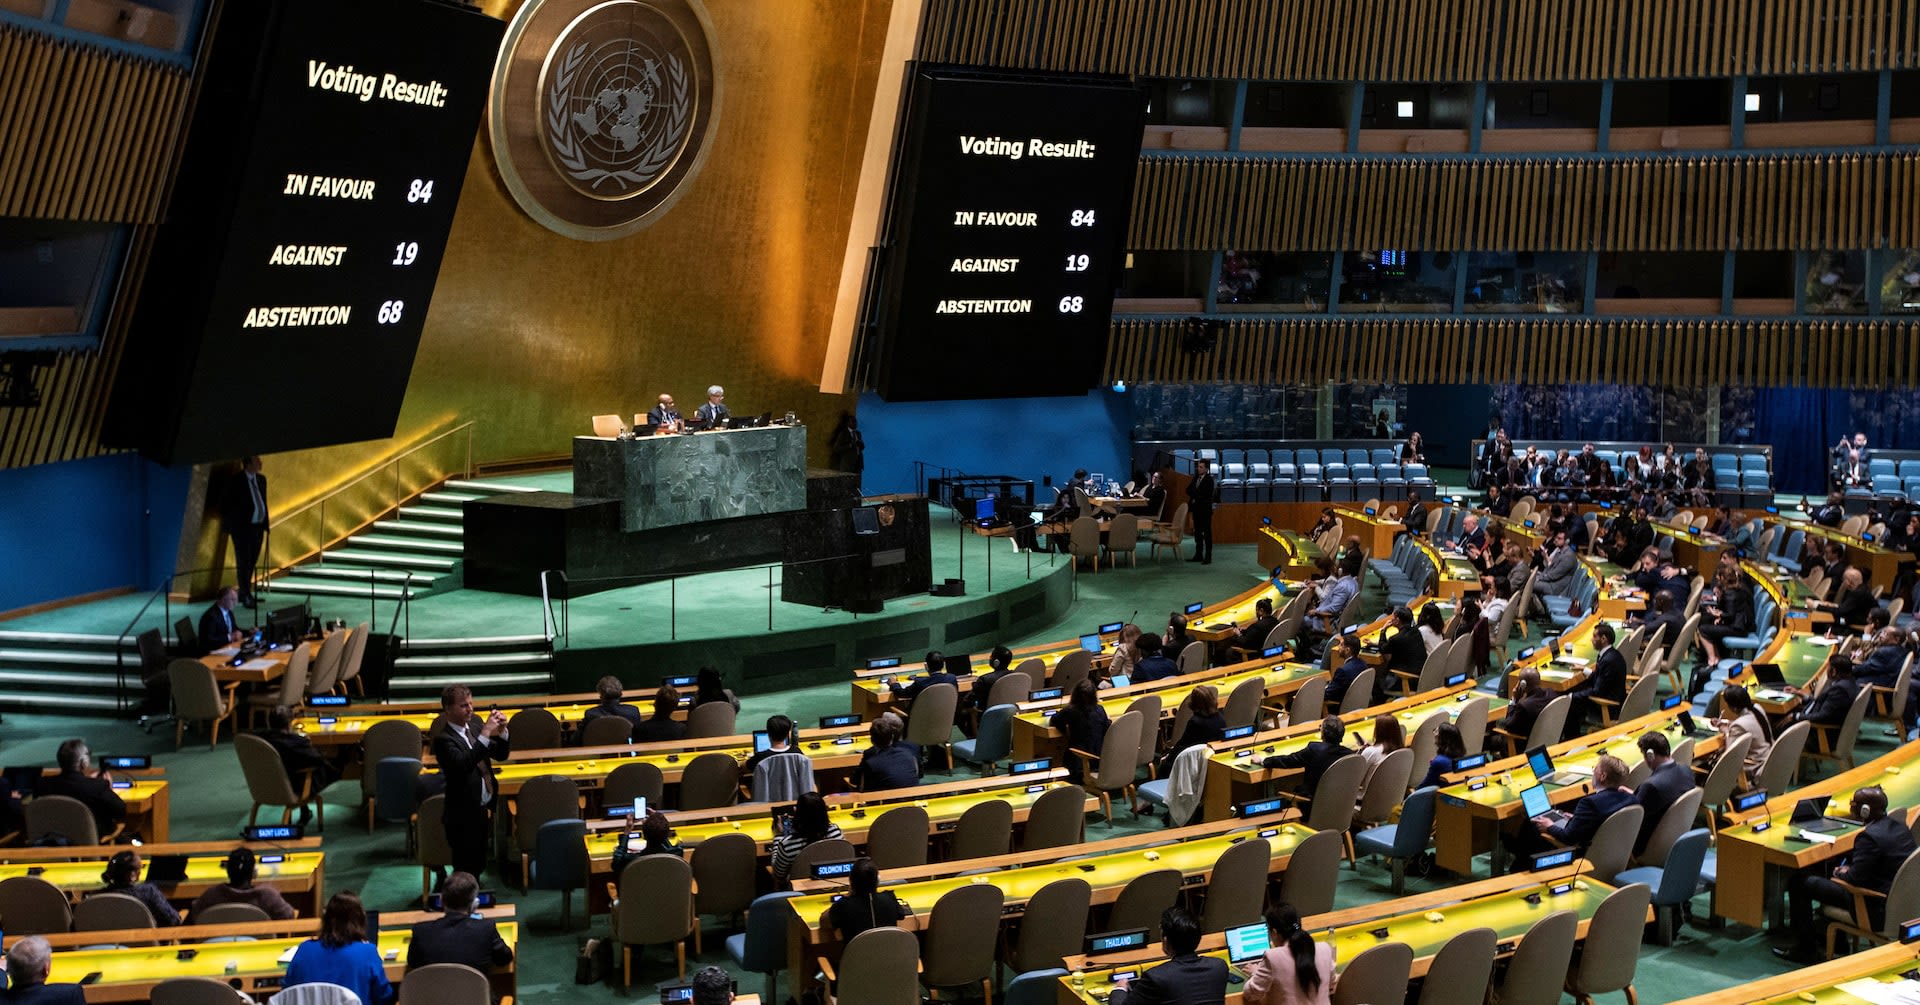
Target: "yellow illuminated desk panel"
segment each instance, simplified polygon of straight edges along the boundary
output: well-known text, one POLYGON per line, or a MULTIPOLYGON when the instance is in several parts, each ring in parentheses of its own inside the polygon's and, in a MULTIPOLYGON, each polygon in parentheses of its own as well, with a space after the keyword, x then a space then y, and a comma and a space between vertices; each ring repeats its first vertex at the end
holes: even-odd
POLYGON ((1307 578, 1316 572, 1316 561, 1326 555, 1313 539, 1299 532, 1267 525, 1261 527, 1256 541, 1258 561, 1261 567, 1270 571, 1277 570, 1284 578, 1293 579, 1307 578))
MULTIPOLYGON (((1202 685, 1216 687, 1222 708, 1233 690, 1244 682, 1258 678, 1265 678, 1264 696, 1268 699, 1290 695, 1312 678, 1325 675, 1316 665, 1284 662, 1277 658, 1253 661, 1101 692, 1099 701, 1111 719, 1119 717, 1136 699, 1151 694, 1161 697, 1161 720, 1170 722, 1191 693, 1202 685)), ((1063 764, 1066 756, 1065 737, 1051 726, 1051 718, 1067 704, 1067 698, 1022 704, 1012 723, 1012 748, 1015 759, 1052 758, 1056 764, 1063 764)), ((1147 723, 1144 728, 1157 731, 1158 723, 1147 723)))
MULTIPOLYGON (((1434 956, 1451 939, 1466 930, 1485 927, 1497 933, 1500 955, 1511 954, 1514 945, 1536 922, 1558 911, 1574 911, 1578 917, 1576 939, 1584 939, 1597 908, 1616 889, 1595 879, 1577 877, 1585 862, 1544 872, 1487 880, 1420 895, 1307 918, 1302 922, 1322 942, 1332 942, 1337 972, 1372 946, 1388 942, 1406 943, 1415 955, 1410 977, 1424 978, 1434 956), (1539 903, 1529 903, 1528 896, 1538 894, 1539 903), (1374 934, 1384 927, 1385 936, 1374 934)), ((1072 975, 1061 978, 1062 1002, 1106 1001, 1113 992, 1115 973, 1139 973, 1162 961, 1154 950, 1100 957, 1068 959, 1069 966, 1080 965, 1084 987, 1076 991, 1072 975)), ((1214 934, 1203 943, 1206 955, 1226 958, 1222 937, 1214 934)), ((1237 984, 1227 1001, 1237 1001, 1237 984)))
POLYGON ((1276 584, 1271 580, 1216 608, 1211 607, 1188 618, 1188 634, 1196 640, 1212 643, 1231 639, 1239 631, 1233 626, 1250 624, 1255 618, 1255 605, 1261 599, 1271 600, 1277 615, 1287 600, 1304 587, 1298 583, 1276 584))
POLYGON ((1825 631, 1832 623, 1831 612, 1808 607, 1814 595, 1799 578, 1770 567, 1749 561, 1741 563, 1741 569, 1759 588, 1770 595, 1781 612, 1785 629, 1789 634, 1800 635, 1825 631))
POLYGON ((1838 529, 1827 527, 1806 520, 1787 520, 1780 523, 1779 534, 1789 534, 1795 530, 1804 531, 1809 542, 1816 538, 1840 543, 1846 548, 1849 563, 1870 571, 1869 584, 1874 585, 1886 585, 1894 582, 1901 562, 1912 560, 1907 554, 1864 541, 1858 537, 1841 534, 1838 529))
MULTIPOLYGON (((1438 864, 1461 874, 1471 874, 1473 856, 1492 848, 1502 825, 1525 816, 1519 795, 1537 782, 1523 756, 1492 762, 1484 767, 1448 776, 1453 783, 1440 790, 1436 816, 1435 848, 1438 864)), ((1567 785, 1547 785, 1548 796, 1555 805, 1574 802, 1589 792, 1593 767, 1602 754, 1612 753, 1632 768, 1643 760, 1636 744, 1637 737, 1656 729, 1666 735, 1672 748, 1692 739, 1696 758, 1719 750, 1724 741, 1720 734, 1695 722, 1697 735, 1689 736, 1679 727, 1678 714, 1689 708, 1683 704, 1548 747, 1556 772, 1579 776, 1581 780, 1567 785)))
POLYGON ((1857 826, 1831 833, 1832 842, 1802 841, 1799 829, 1789 825, 1791 811, 1798 800, 1821 795, 1833 796, 1828 805, 1829 816, 1844 816, 1853 790, 1876 784, 1885 789, 1890 813, 1905 813, 1920 805, 1920 744, 1906 744, 1870 762, 1791 791, 1771 796, 1764 807, 1741 817, 1739 823, 1721 827, 1716 844, 1719 877, 1716 886, 1715 910, 1718 915, 1758 928, 1771 916, 1781 921, 1781 895, 1784 875, 1845 854, 1851 850, 1857 826))
POLYGON ((1385 558, 1390 555, 1396 538, 1406 530, 1399 519, 1389 519, 1379 513, 1369 517, 1361 506, 1346 505, 1333 507, 1342 522, 1344 533, 1350 536, 1357 536, 1371 557, 1385 558))
MULTIPOLYGON (((1269 782, 1283 784, 1299 775, 1298 769, 1265 768, 1261 763, 1266 757, 1298 752, 1318 737, 1320 724, 1316 720, 1211 744, 1214 752, 1207 760, 1203 799, 1206 820, 1226 818, 1235 804, 1263 797, 1269 782)), ((1438 691, 1410 696, 1340 716, 1349 728, 1345 744, 1353 750, 1371 738, 1373 719, 1382 714, 1394 714, 1409 738, 1423 721, 1439 713, 1456 719, 1460 710, 1476 698, 1488 699, 1490 720, 1505 706, 1507 700, 1473 691, 1471 681, 1438 691)), ((1415 773, 1424 775, 1427 765, 1415 765, 1415 773)))
MULTIPOLYGON (((556 774, 574 779, 585 788, 598 789, 616 767, 636 761, 655 764, 661 771, 665 784, 677 784, 684 768, 699 756, 713 752, 727 753, 743 766, 754 750, 751 735, 665 743, 584 748, 557 748, 519 752, 503 763, 496 763, 496 778, 501 794, 512 796, 528 779, 556 774)), ((866 725, 830 731, 806 731, 797 748, 812 760, 815 772, 852 769, 869 746, 866 725)))
POLYGON ((1432 592, 1442 599, 1457 602, 1460 598, 1469 594, 1477 594, 1480 590, 1479 572, 1463 554, 1456 551, 1436 549, 1428 540, 1420 539, 1415 543, 1433 565, 1435 572, 1432 592))
MULTIPOLYGON (((410 703, 406 706, 356 706, 343 710, 309 708, 306 714, 295 720, 294 727, 318 747, 357 746, 364 738, 366 731, 378 723, 398 720, 412 723, 425 733, 430 730, 440 713, 440 706, 436 703, 410 703)), ((586 711, 598 705, 598 699, 590 696, 548 696, 510 707, 505 700, 497 703, 509 718, 516 712, 529 707, 544 707, 559 719, 564 730, 572 731, 578 728, 586 711), (571 697, 583 700, 554 702, 571 697)), ((651 694, 645 696, 629 695, 628 703, 638 705, 644 714, 651 715, 651 694)), ((686 720, 688 706, 684 706, 673 715, 677 720, 686 720)))
MULTIPOLYGON (((76 983, 90 973, 101 973, 98 982, 83 989, 89 1002, 146 1002, 154 985, 177 977, 202 977, 225 981, 238 980, 246 993, 265 991, 262 1001, 280 987, 287 967, 279 960, 308 939, 307 935, 232 942, 182 942, 154 947, 74 950, 53 953, 48 983, 76 983), (182 948, 196 950, 192 959, 179 959, 182 948)), ((383 927, 378 941, 389 980, 399 982, 404 975, 411 929, 383 927)), ((497 992, 512 994, 513 973, 510 967, 491 975, 497 992)), ((517 922, 503 922, 497 925, 500 936, 510 947, 517 946, 517 922)))
MULTIPOLYGON (((257 881, 274 887, 294 906, 310 916, 324 901, 324 855, 317 851, 260 852, 264 855, 285 854, 282 862, 260 862, 257 867, 257 881)), ((75 902, 100 889, 109 853, 70 861, 43 860, 29 861, 10 855, 10 861, 0 864, 0 880, 33 875, 54 885, 75 902)), ((165 890, 169 902, 186 906, 209 888, 228 881, 222 864, 224 856, 239 843, 223 844, 218 854, 198 854, 187 858, 187 880, 165 890)), ((142 848, 143 859, 150 862, 154 854, 169 854, 158 845, 142 848)), ((33 850, 74 853, 86 849, 65 848, 33 850)))
POLYGON ((1891 943, 1823 963, 1745 983, 1675 1003, 1679 1005, 1793 1005, 1806 1001, 1819 1005, 1884 1005, 1895 993, 1910 1001, 1920 993, 1920 984, 1901 977, 1920 963, 1920 947, 1891 943))

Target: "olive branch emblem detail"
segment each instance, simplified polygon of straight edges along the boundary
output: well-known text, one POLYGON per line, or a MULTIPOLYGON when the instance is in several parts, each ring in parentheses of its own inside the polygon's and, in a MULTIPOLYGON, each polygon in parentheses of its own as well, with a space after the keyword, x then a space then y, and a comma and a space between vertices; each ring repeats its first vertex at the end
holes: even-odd
POLYGON ((683 63, 676 54, 666 56, 667 84, 672 97, 666 109, 666 126, 637 162, 622 170, 609 170, 590 165, 566 110, 573 84, 587 55, 589 44, 583 41, 571 48, 562 59, 547 99, 547 126, 549 145, 556 160, 569 177, 597 189, 606 181, 617 182, 620 189, 646 185, 669 164, 678 150, 690 124, 692 103, 689 97, 690 79, 683 63))

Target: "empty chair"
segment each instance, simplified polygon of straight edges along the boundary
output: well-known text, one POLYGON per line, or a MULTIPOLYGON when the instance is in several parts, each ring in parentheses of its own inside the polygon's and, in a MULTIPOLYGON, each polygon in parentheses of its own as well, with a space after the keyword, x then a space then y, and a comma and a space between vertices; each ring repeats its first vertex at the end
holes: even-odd
POLYGON ((148 999, 154 1005, 233 1005, 237 1000, 236 992, 223 981, 202 977, 180 977, 162 981, 151 988, 148 999))
MULTIPOLYGON (((718 808, 733 805, 737 800, 739 793, 739 762, 730 754, 722 752, 709 752, 695 757, 683 770, 680 784, 678 809, 683 810, 718 808)), ((709 704, 725 704, 720 701, 709 704)))
MULTIPOLYGON (((1027 701, 1033 689, 1033 679, 1026 674, 1016 671, 1003 675, 994 682, 988 693, 988 707, 1004 704, 1017 704, 1027 701)), ((1070 668, 1061 670, 1063 676, 1074 675, 1070 668)), ((1082 649, 1076 651, 1089 657, 1092 655, 1082 649)))
POLYGON ((291 821, 293 808, 310 805, 314 807, 320 827, 324 828, 324 802, 314 790, 315 774, 311 772, 303 773, 301 785, 297 792, 280 756, 271 744, 257 736, 242 734, 234 737, 234 745, 253 804, 249 819, 249 826, 256 822, 259 809, 263 806, 278 806, 283 808, 283 823, 291 821))
POLYGON ((736 709, 727 701, 709 701, 695 707, 688 716, 686 738, 691 739, 728 736, 735 734, 736 709))
POLYGON ((1297 723, 1315 722, 1324 716, 1324 699, 1327 677, 1313 677, 1295 691, 1288 713, 1288 723, 1297 723))
POLYGON ((297 711, 304 704, 312 654, 311 647, 299 644, 291 652, 287 667, 276 689, 250 696, 247 703, 250 728, 258 726, 275 707, 286 707, 290 713, 297 711))
POLYGON ((336 692, 344 663, 349 633, 342 629, 327 633, 318 652, 311 661, 308 688, 308 695, 326 695, 336 692))
POLYGON ((451 868, 452 854, 444 826, 444 794, 435 794, 421 803, 414 817, 415 847, 421 869, 422 901, 429 895, 435 870, 451 868))
POLYGON ((1438 788, 1430 786, 1416 790, 1405 798, 1398 822, 1369 828, 1355 835, 1353 841, 1357 855, 1380 855, 1389 859, 1391 871, 1391 891, 1396 898, 1404 893, 1404 880, 1406 863, 1427 851, 1432 835, 1437 803, 1438 788))
POLYGON ((1166 908, 1174 905, 1179 898, 1183 877, 1177 869, 1162 869, 1137 876, 1126 884, 1113 905, 1106 928, 1113 931, 1147 928, 1149 945, 1160 939, 1160 916, 1166 908))
POLYGON ((168 675, 176 717, 176 749, 180 748, 186 724, 191 721, 201 721, 209 724, 209 749, 217 746, 220 723, 231 717, 234 711, 233 692, 237 684, 229 685, 223 693, 210 668, 196 659, 175 659, 168 666, 168 675))
MULTIPOLYGON (((952 737, 957 700, 957 690, 953 684, 932 684, 915 698, 908 718, 905 738, 908 742, 919 744, 923 750, 931 746, 938 746, 946 755, 948 764, 952 763, 952 737)), ((1019 676, 1024 681, 1024 675, 1009 674, 1008 677, 1019 676)), ((979 746, 976 738, 976 752, 979 746)))
POLYGON ((1333 1005, 1404 1005, 1413 958, 1412 948, 1403 943, 1389 942, 1373 946, 1361 952, 1343 968, 1331 998, 1333 1005))
POLYGON ((1368 707, 1372 702, 1372 694, 1377 670, 1370 667, 1356 675, 1343 696, 1339 711, 1342 716, 1357 712, 1368 707))
POLYGON ((1171 520, 1164 523, 1156 523, 1148 537, 1150 545, 1150 557, 1157 561, 1162 547, 1170 549, 1176 559, 1181 558, 1180 547, 1184 537, 1188 514, 1188 503, 1182 502, 1176 509, 1171 520))
POLYGON ((1643 930, 1651 896, 1650 888, 1641 884, 1631 884, 1618 889, 1607 897, 1595 911, 1578 961, 1567 975, 1565 987, 1583 1005, 1592 1005, 1595 994, 1624 991, 1629 1005, 1637 1005, 1637 996, 1632 987, 1639 953, 1622 949, 1637 946, 1643 930))
POLYGON ((549 821, 580 819, 578 783, 569 777, 560 775, 542 775, 525 781, 518 792, 513 820, 515 842, 520 849, 521 874, 524 879, 530 876, 530 861, 541 827, 549 821))
POLYGON ((1559 1005, 1578 933, 1579 915, 1573 910, 1553 912, 1535 923, 1520 940, 1496 989, 1496 1000, 1502 1005, 1559 1005))
MULTIPOLYGON (((585 822, 575 818, 547 819, 536 828, 530 856, 523 854, 523 862, 529 862, 525 885, 528 890, 554 890, 562 893, 563 928, 570 928, 571 896, 574 890, 585 888, 589 880, 590 865, 586 843, 585 822)), ((696 858, 712 844, 728 838, 740 838, 744 835, 728 834, 709 839, 694 850, 696 858)))
POLYGON ((753 838, 743 833, 733 832, 709 837, 693 848, 688 858, 694 881, 694 911, 696 915, 708 915, 725 919, 745 913, 754 901, 757 845, 753 838))
POLYGON ((1013 942, 1008 962, 1016 973, 1063 967, 1065 957, 1083 953, 1092 893, 1090 885, 1083 879, 1071 877, 1051 882, 1037 891, 1027 903, 1017 937, 1013 942))
POLYGON ((0 881, 0 920, 4 920, 5 930, 20 935, 46 935, 68 932, 72 925, 72 910, 66 895, 50 882, 35 876, 17 876, 0 881))
POLYGON ((1697 828, 1688 831, 1672 842, 1662 864, 1643 866, 1621 872, 1615 877, 1618 884, 1643 884, 1651 890, 1651 903, 1656 915, 1656 939, 1660 945, 1672 945, 1675 930, 1684 918, 1686 904, 1699 888, 1702 867, 1711 835, 1707 829, 1697 828))
POLYGON ((1084 834, 1085 812, 1085 792, 1078 787, 1060 786, 1041 794, 1030 807, 1023 832, 1022 849, 1028 851, 1081 844, 1084 834))
POLYGON ((1358 789, 1366 768, 1365 760, 1358 754, 1348 754, 1326 769, 1316 786, 1305 824, 1316 831, 1335 831, 1342 834, 1346 859, 1353 860, 1353 845, 1347 832, 1355 816, 1358 789))
POLYGON ((1258 922, 1263 915, 1271 855, 1267 840, 1255 837, 1231 846, 1217 858, 1207 889, 1205 906, 1201 921, 1203 933, 1222 932, 1229 928, 1258 922))
MULTIPOLYGON (((881 871, 923 865, 928 861, 928 837, 930 830, 930 819, 926 809, 917 806, 905 805, 889 809, 879 815, 868 830, 865 853, 881 871)), ((1068 789, 1073 793, 1078 796, 1078 790, 1068 789)))
POLYGON ((788 965, 786 940, 788 924, 793 912, 784 901, 798 895, 788 890, 763 895, 753 900, 747 911, 745 930, 725 938, 725 948, 735 964, 743 969, 766 976, 766 988, 762 1002, 777 1002, 777 983, 779 972, 788 965))
POLYGON ((902 978, 919 967, 919 942, 913 933, 892 926, 883 926, 860 933, 847 943, 837 969, 822 958, 817 962, 830 982, 826 993, 829 1004, 843 1000, 851 1005, 920 1005, 921 997, 918 983, 902 978))
POLYGON ((602 438, 618 438, 626 428, 620 414, 596 414, 591 417, 591 424, 594 436, 602 438))
POLYGON ((1002 799, 988 799, 976 803, 963 812, 951 836, 951 858, 957 860, 992 857, 1006 854, 1011 846, 1012 814, 1011 804, 1002 799))
POLYGON ((1101 550, 1099 524, 1092 516, 1083 515, 1070 522, 1068 536, 1068 552, 1074 558, 1076 569, 1081 559, 1089 560, 1094 572, 1099 572, 1101 550))
POLYGON ((921 982, 930 989, 980 986, 990 1001, 995 973, 995 952, 1004 897, 1000 888, 989 884, 968 884, 950 891, 935 901, 928 923, 928 934, 922 963, 921 982))
POLYGON ((1119 557, 1124 556, 1130 567, 1137 563, 1137 547, 1139 539, 1138 517, 1131 513, 1122 512, 1110 521, 1105 551, 1110 566, 1117 566, 1119 557))
POLYGON ((241 903, 213 904, 205 908, 195 911, 186 919, 188 923, 196 925, 212 925, 263 922, 272 920, 265 910, 251 904, 241 903))
POLYGON ((1494 929, 1482 927, 1463 931, 1449 939, 1434 956, 1430 962, 1420 997, 1421 1005, 1483 1005, 1491 978, 1498 937, 1494 929))
MULTIPOLYGON (((378 766, 389 758, 408 758, 418 762, 423 751, 421 730, 412 722, 396 718, 377 722, 366 730, 362 740, 362 765, 378 766)), ((368 832, 372 832, 375 818, 374 805, 379 783, 378 771, 363 771, 361 783, 363 801, 368 820, 368 832)))
MULTIPOLYGON (((1462 706, 1454 723, 1460 732, 1466 754, 1473 755, 1483 752, 1488 731, 1490 700, 1485 695, 1471 699, 1462 706)), ((1423 771, 1423 767, 1416 762, 1416 769, 1423 771)))
POLYGON ((611 934, 620 951, 623 987, 632 987, 633 948, 669 942, 674 946, 679 979, 686 980, 686 939, 690 934, 698 943, 699 929, 693 907, 691 866, 685 860, 669 855, 646 855, 630 861, 619 876, 617 894, 610 912, 611 934))
POLYGON ((1195 641, 1187 644, 1180 652, 1176 661, 1177 672, 1181 675, 1197 673, 1206 668, 1207 658, 1206 643, 1195 641))
POLYGON ((1660 866, 1664 864, 1670 850, 1679 837, 1691 827, 1698 814, 1702 796, 1701 790, 1697 787, 1681 795, 1664 813, 1649 836, 1646 846, 1636 858, 1635 864, 1645 866, 1660 866))
POLYGON ((548 709, 536 706, 522 709, 511 716, 508 723, 509 744, 513 751, 556 748, 560 746, 562 730, 558 718, 548 709))
POLYGON ((1303 917, 1326 913, 1333 909, 1344 839, 1343 833, 1328 830, 1314 833, 1300 842, 1289 858, 1281 883, 1280 899, 1294 906, 1303 917))
POLYGON ((1784 792, 1788 790, 1805 746, 1810 728, 1808 722, 1802 721, 1782 730, 1775 739, 1757 773, 1756 786, 1771 792, 1784 792))
POLYGON ((1414 763, 1412 750, 1404 747, 1393 751, 1371 769, 1370 773, 1363 772, 1364 790, 1356 816, 1360 824, 1369 825, 1387 820, 1406 794, 1408 782, 1414 763))
MULTIPOLYGON (((1051 686, 1060 688, 1065 693, 1070 693, 1077 684, 1091 674, 1093 654, 1083 648, 1077 648, 1059 657, 1055 664, 1051 679, 1051 686)), ((1006 701, 1019 702, 1026 700, 1031 690, 1031 683, 1047 679, 1043 671, 1044 663, 1037 659, 1030 659, 1015 668, 1014 672, 1025 675, 1029 682, 1029 687, 1015 694, 1009 689, 1006 701)), ((990 699, 989 705, 1001 703, 990 699)))
POLYGON ((645 796, 649 806, 658 806, 663 802, 664 779, 658 766, 650 763, 634 761, 622 764, 612 770, 603 784, 602 793, 603 805, 610 807, 629 805, 636 796, 645 796))
POLYGON ((456 963, 439 963, 408 969, 399 990, 399 1005, 490 1005, 492 994, 487 976, 473 967, 456 963))
MULTIPOLYGON (((994 704, 982 714, 976 737, 952 742, 951 749, 954 757, 980 767, 982 775, 991 775, 997 762, 1011 754, 1011 723, 1018 710, 1017 704, 994 704)), ((951 687, 951 685, 934 685, 934 687, 951 687)))
POLYGON ((1142 736, 1137 766, 1152 776, 1159 752, 1160 724, 1162 717, 1162 699, 1160 695, 1151 693, 1137 697, 1130 703, 1126 711, 1139 713, 1142 725, 1142 736))

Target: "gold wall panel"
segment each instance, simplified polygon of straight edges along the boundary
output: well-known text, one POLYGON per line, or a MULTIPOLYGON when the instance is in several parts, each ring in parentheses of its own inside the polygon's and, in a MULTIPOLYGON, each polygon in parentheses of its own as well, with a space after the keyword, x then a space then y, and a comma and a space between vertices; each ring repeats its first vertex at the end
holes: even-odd
MULTIPOLYGON (((811 459, 824 461, 829 436, 852 398, 819 393, 818 385, 890 0, 708 0, 727 102, 707 165, 676 207, 644 231, 613 242, 579 242, 554 234, 520 212, 499 178, 486 143, 478 136, 395 438, 268 457, 277 507, 288 509, 357 474, 370 462, 455 421, 475 419, 474 456, 479 463, 542 456, 570 456, 572 435, 587 432, 592 413, 641 413, 665 390, 690 412, 711 382, 723 384, 734 411, 794 411, 810 425, 811 459)), ((509 19, 517 3, 487 0, 487 13, 509 19)))
POLYGON ((1367 381, 1398 383, 1615 383, 1681 387, 1714 385, 1817 386, 1876 390, 1920 384, 1920 319, 1801 320, 1589 318, 1533 319, 1456 317, 1403 319, 1336 317, 1226 320, 1215 350, 1194 356, 1180 349, 1185 319, 1117 320, 1112 328, 1105 380, 1285 384, 1367 381))
POLYGON ((927 60, 1012 68, 1218 79, 1398 81, 1545 81, 1856 72, 1920 66, 1920 0, 992 0, 932 0, 920 55, 927 60))

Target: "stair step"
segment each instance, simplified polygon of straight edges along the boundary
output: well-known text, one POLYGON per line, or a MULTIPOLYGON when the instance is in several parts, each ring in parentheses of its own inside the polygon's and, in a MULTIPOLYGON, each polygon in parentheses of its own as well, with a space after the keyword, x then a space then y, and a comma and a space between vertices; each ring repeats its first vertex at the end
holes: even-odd
POLYGON ((454 559, 380 551, 369 551, 349 548, 324 551, 322 557, 325 562, 336 562, 347 564, 372 565, 430 570, 444 573, 452 571, 456 563, 454 559))
POLYGON ((538 694, 552 687, 552 674, 543 672, 491 674, 475 677, 471 676, 395 677, 389 681, 389 691, 422 691, 437 692, 450 683, 462 683, 474 690, 505 688, 527 688, 538 694))
POLYGON ((434 506, 408 505, 400 508, 399 513, 401 518, 411 520, 432 520, 458 523, 463 520, 463 510, 456 506, 434 506))
POLYGON ((116 713, 121 709, 116 697, 62 693, 0 691, 0 709, 30 710, 36 713, 51 711, 66 711, 92 713, 116 713))
MULTIPOLYGON (((285 575, 324 578, 358 582, 364 585, 370 577, 376 582, 400 584, 408 581, 409 570, 317 564, 308 564, 295 567, 285 575)), ((438 576, 414 571, 411 580, 412 586, 419 587, 430 585, 438 576)))
POLYGON ((348 542, 356 548, 368 546, 393 549, 397 551, 415 551, 458 556, 464 552, 464 545, 460 542, 439 541, 372 533, 355 534, 348 542))
POLYGON ((536 487, 505 483, 456 479, 445 482, 443 488, 457 491, 478 493, 482 495, 491 495, 515 493, 522 494, 536 493, 544 490, 536 487))
POLYGON ((440 667, 512 666, 517 665, 552 662, 552 654, 543 650, 538 652, 479 653, 435 655, 408 655, 395 658, 394 665, 396 669, 414 669, 440 667))
POLYGON ((529 635, 468 637, 464 638, 416 638, 407 640, 405 646, 408 651, 520 646, 527 648, 543 648, 550 642, 545 635, 529 635))
MULTIPOLYGON (((75 689, 86 690, 115 690, 118 686, 117 674, 112 673, 62 672, 30 667, 7 666, 0 668, 0 685, 34 688, 57 688, 64 692, 75 689)), ((128 667, 130 684, 139 684, 139 667, 136 662, 128 667)))
POLYGON ((452 537, 457 538, 463 536, 463 527, 459 524, 452 524, 434 521, 401 520, 383 520, 376 523, 376 529, 381 533, 404 534, 416 534, 442 538, 452 537))
POLYGON ((117 636, 90 633, 42 632, 34 631, 0 631, 0 644, 82 646, 113 646, 119 641, 117 636))
POLYGON ((466 502, 486 498, 486 494, 438 491, 430 491, 420 494, 419 499, 423 502, 432 503, 457 508, 466 502))
MULTIPOLYGON (((68 665, 79 666, 100 666, 111 667, 119 665, 115 655, 108 653, 47 649, 0 649, 0 662, 68 665)), ((129 664, 136 667, 139 663, 138 657, 130 657, 129 664)))
POLYGON ((391 600, 402 600, 403 592, 408 599, 418 595, 413 591, 404 591, 401 587, 389 585, 375 585, 370 588, 366 585, 347 582, 309 581, 295 575, 278 578, 272 581, 271 586, 274 593, 302 594, 318 596, 337 596, 391 600))

